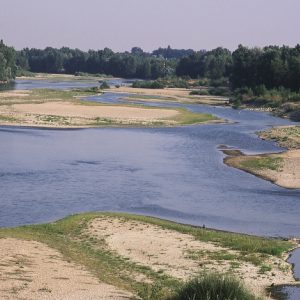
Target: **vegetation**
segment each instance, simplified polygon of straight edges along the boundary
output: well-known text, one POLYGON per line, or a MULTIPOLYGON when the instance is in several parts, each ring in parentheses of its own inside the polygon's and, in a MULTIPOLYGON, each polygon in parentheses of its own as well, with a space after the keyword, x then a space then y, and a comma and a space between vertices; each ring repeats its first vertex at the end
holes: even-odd
POLYGON ((105 89, 109 89, 110 88, 109 84, 105 81, 103 81, 100 86, 100 87, 101 90, 105 89))
MULTIPOLYGON (((263 253, 280 256, 283 252, 291 249, 294 245, 285 241, 224 232, 184 225, 149 217, 117 213, 88 213, 70 216, 54 223, 24 226, 15 228, 0 228, 0 238, 11 237, 42 242, 59 251, 68 259, 84 266, 102 281, 130 291, 144 299, 190 299, 182 297, 191 291, 196 291, 200 293, 206 292, 213 296, 215 292, 223 296, 232 297, 236 295, 238 299, 256 299, 248 294, 241 285, 234 280, 226 276, 214 275, 203 276, 182 287, 182 282, 161 272, 155 272, 150 268, 133 262, 120 256, 116 252, 109 249, 104 239, 94 238, 87 234, 86 229, 90 221, 96 218, 105 216, 121 218, 125 220, 134 220, 156 225, 165 228, 192 235, 198 240, 213 242, 221 246, 225 246, 231 249, 239 250, 248 255, 259 255, 263 253), (147 279, 142 281, 138 279, 140 275, 147 279), (233 293, 228 295, 229 289, 233 293)), ((261 270, 265 272, 269 269, 262 265, 261 270)), ((236 299, 234 298, 217 298, 221 299, 236 299)))
POLYGON ((6 83, 15 78, 16 74, 15 55, 15 50, 12 48, 5 45, 1 39, 0 41, 0 83, 6 83))
POLYGON ((188 282, 178 291, 177 295, 170 297, 169 300, 214 300, 212 299, 221 300, 253 300, 258 299, 248 291, 246 289, 241 282, 230 276, 212 273, 210 274, 205 274, 188 282))
POLYGON ((253 169, 255 170, 268 169, 277 171, 280 170, 282 163, 283 159, 279 157, 273 157, 267 156, 269 157, 251 157, 246 160, 245 160, 240 163, 241 167, 245 168, 246 169, 253 169))
POLYGON ((289 126, 285 127, 276 127, 266 131, 260 132, 259 135, 261 138, 271 140, 275 140, 281 146, 290 149, 300 149, 300 126, 289 126))
POLYGON ((235 108, 242 106, 250 106, 267 108, 284 117, 288 117, 295 121, 300 121, 300 44, 294 47, 282 46, 269 46, 262 48, 249 48, 241 45, 232 53, 227 49, 221 47, 208 51, 179 50, 170 48, 160 48, 150 53, 144 52, 141 48, 135 47, 130 52, 116 53, 107 48, 98 51, 90 50, 86 52, 76 49, 72 49, 65 47, 58 49, 48 47, 43 50, 26 48, 20 51, 15 52, 13 48, 7 47, 1 40, 0 47, 0 82, 6 82, 14 78, 16 74, 21 75, 32 74, 29 72, 63 73, 79 75, 94 74, 94 76, 106 76, 110 75, 118 77, 148 79, 155 80, 148 83, 135 82, 132 87, 157 88, 171 87, 186 88, 199 88, 191 93, 200 95, 204 94, 231 97, 230 101, 235 108), (210 87, 207 91, 201 87, 210 87))

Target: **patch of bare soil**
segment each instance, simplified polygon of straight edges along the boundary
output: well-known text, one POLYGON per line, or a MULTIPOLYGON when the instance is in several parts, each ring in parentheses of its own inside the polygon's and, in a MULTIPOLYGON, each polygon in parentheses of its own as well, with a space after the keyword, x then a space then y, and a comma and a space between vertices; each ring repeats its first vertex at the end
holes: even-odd
POLYGON ((79 266, 66 261, 59 252, 41 243, 30 241, 19 240, 11 238, 0 239, 0 298, 9 300, 46 299, 76 300, 113 299, 130 299, 133 297, 129 293, 118 289, 114 286, 99 282, 94 276, 79 266))

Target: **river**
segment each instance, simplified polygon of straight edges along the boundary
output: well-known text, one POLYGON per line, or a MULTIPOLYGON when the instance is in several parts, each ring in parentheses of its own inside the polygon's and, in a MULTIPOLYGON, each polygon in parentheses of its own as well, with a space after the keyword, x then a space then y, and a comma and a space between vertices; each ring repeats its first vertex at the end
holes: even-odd
MULTIPOLYGON (((224 154, 218 148, 220 144, 239 149, 246 153, 261 153, 282 151, 274 142, 260 140, 254 132, 273 126, 293 124, 290 121, 278 118, 266 113, 252 111, 202 105, 168 103, 168 106, 182 106, 196 112, 210 113, 230 121, 230 124, 199 125, 170 128, 107 128, 68 130, 59 130, 7 127, 0 127, 0 226, 13 226, 53 221, 73 213, 92 211, 119 211, 143 214, 195 225, 204 225, 219 229, 265 236, 283 237, 300 236, 300 190, 290 190, 282 188, 245 172, 223 165, 224 154)), ((63 88, 91 86, 96 84, 75 82, 62 83, 51 81, 17 81, 15 89, 29 89, 38 87, 63 88)), ((121 95, 110 93, 88 99, 95 101, 114 103, 120 102, 121 95)), ((165 106, 165 103, 148 103, 148 105, 165 106)))

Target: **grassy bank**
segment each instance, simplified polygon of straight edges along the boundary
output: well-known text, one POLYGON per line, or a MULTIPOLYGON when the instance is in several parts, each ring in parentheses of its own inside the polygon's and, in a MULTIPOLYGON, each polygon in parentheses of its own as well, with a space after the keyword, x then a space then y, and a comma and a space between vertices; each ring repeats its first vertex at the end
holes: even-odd
MULTIPOLYGON (((13 238, 38 241, 46 244, 62 253, 67 259, 84 266, 101 281, 129 291, 143 299, 164 299, 174 296, 183 285, 183 281, 160 270, 156 271, 150 266, 138 263, 119 254, 108 247, 108 242, 105 236, 98 238, 89 234, 87 230, 93 220, 105 218, 112 223, 116 218, 125 224, 131 222, 130 224, 146 224, 145 226, 155 226, 166 231, 166 238, 170 231, 193 237, 198 242, 212 243, 218 247, 227 248, 211 254, 207 261, 208 265, 215 261, 219 266, 225 261, 235 265, 231 270, 232 274, 236 273, 239 267, 236 265, 246 263, 254 265, 265 274, 271 271, 275 272, 275 265, 267 265, 271 259, 279 260, 289 250, 294 246, 291 242, 275 239, 270 239, 193 227, 150 217, 124 214, 108 213, 89 213, 85 214, 74 215, 53 223, 48 224, 25 226, 14 228, 0 228, 0 238, 13 238)), ((189 253, 195 255, 195 250, 191 249, 189 253)))

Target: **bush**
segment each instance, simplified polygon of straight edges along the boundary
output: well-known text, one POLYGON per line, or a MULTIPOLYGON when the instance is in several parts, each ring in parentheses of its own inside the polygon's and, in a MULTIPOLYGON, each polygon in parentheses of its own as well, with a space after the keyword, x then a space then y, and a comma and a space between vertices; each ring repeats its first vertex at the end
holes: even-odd
POLYGON ((219 79, 212 79, 210 82, 210 86, 215 87, 220 87, 229 86, 229 82, 228 78, 223 77, 219 79))
POLYGON ((190 95, 209 95, 209 94, 208 90, 194 90, 190 92, 190 95))
POLYGON ((257 299, 255 296, 248 292, 241 282, 229 276, 213 273, 203 275, 190 281, 183 286, 176 295, 167 300, 253 300, 257 299))
POLYGON ((231 93, 229 89, 230 88, 222 87, 214 87, 216 88, 211 88, 209 89, 209 93, 210 95, 219 96, 224 96, 228 97, 232 94, 231 93))
POLYGON ((137 88, 154 89, 163 89, 165 87, 164 84, 158 81, 134 81, 132 85, 133 88, 137 88))
POLYGON ((100 86, 100 89, 109 89, 110 88, 109 84, 105 81, 103 81, 100 86))
POLYGON ((300 122, 300 109, 298 110, 297 110, 291 113, 290 115, 290 119, 295 122, 300 122))

